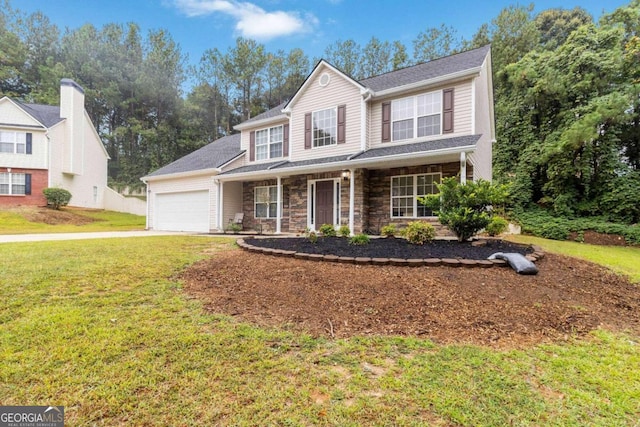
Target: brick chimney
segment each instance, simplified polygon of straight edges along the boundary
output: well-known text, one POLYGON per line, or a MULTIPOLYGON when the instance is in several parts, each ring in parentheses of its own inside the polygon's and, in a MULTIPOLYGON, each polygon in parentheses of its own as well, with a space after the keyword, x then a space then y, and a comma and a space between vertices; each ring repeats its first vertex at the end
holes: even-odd
POLYGON ((65 78, 61 80, 60 97, 60 116, 65 119, 65 134, 63 154, 63 172, 71 174, 82 174, 83 170, 84 130, 85 119, 84 118, 84 89, 73 80, 65 78))

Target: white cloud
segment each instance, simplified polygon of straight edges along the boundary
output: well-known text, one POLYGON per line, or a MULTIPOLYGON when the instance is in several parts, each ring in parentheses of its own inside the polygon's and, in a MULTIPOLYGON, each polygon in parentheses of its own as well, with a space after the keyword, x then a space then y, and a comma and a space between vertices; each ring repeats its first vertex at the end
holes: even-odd
POLYGON ((278 11, 268 12, 253 3, 230 0, 174 0, 175 6, 183 13, 190 17, 210 15, 216 13, 222 13, 230 16, 236 20, 235 29, 244 37, 259 40, 266 40, 289 35, 311 31, 319 23, 316 17, 310 14, 303 16, 296 12, 278 11))

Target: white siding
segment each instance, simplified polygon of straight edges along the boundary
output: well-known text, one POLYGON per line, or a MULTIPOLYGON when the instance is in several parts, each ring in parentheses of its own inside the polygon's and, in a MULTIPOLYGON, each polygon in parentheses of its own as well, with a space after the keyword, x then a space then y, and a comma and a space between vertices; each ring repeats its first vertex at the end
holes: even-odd
MULTIPOLYGON (((437 135, 398 142, 390 142, 396 144, 412 143, 436 139, 440 139, 444 137, 451 137, 463 135, 468 135, 473 133, 472 124, 472 86, 471 79, 467 81, 454 84, 448 84, 399 96, 397 98, 402 98, 423 93, 450 88, 454 88, 454 132, 445 134, 437 135)), ((396 98, 389 98, 383 101, 382 100, 373 102, 370 107, 369 134, 369 148, 377 148, 391 143, 381 143, 382 121, 382 103, 396 98)))
POLYGON ((492 141, 495 137, 494 123, 492 123, 494 117, 492 113, 494 108, 493 104, 492 83, 491 71, 489 65, 491 60, 489 55, 482 68, 480 75, 476 78, 474 86, 475 92, 475 101, 476 105, 475 112, 475 133, 482 134, 482 136, 478 142, 477 149, 470 157, 470 159, 474 165, 474 179, 481 178, 487 180, 492 180, 492 141))
POLYGON ((32 134, 32 154, 22 154, 0 153, 0 167, 10 167, 30 169, 47 169, 48 165, 48 142, 44 128, 34 126, 42 126, 8 99, 3 99, 0 103, 0 130, 23 132, 32 134))
POLYGON ((311 81, 292 107, 290 136, 291 144, 291 160, 296 161, 308 159, 328 157, 358 152, 360 148, 361 108, 361 98, 360 91, 354 83, 347 80, 342 76, 325 67, 321 72, 317 73, 317 77, 311 81), (338 106, 346 103, 346 118, 345 143, 309 149, 304 149, 304 122, 305 114, 316 111, 338 106), (318 83, 318 78, 325 72, 330 75, 330 83, 322 88, 318 83))
POLYGON ((30 126, 43 126, 41 124, 26 113, 20 108, 7 98, 0 99, 0 123, 5 123, 17 125, 30 126))
POLYGON ((223 226, 227 224, 230 219, 234 218, 235 214, 238 213, 243 212, 243 187, 241 182, 224 182, 223 187, 223 226))

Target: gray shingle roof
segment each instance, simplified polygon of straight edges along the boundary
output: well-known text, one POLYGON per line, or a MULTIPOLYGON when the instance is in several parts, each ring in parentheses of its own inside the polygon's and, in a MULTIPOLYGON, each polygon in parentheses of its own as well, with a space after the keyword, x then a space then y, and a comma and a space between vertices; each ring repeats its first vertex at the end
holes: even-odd
POLYGON ((353 157, 353 160, 358 160, 372 158, 414 153, 435 151, 439 150, 456 148, 475 145, 478 141, 481 135, 477 134, 446 138, 410 144, 395 145, 391 145, 380 148, 372 149, 366 151, 358 155, 353 157))
POLYGON ((38 104, 34 104, 18 102, 16 102, 23 110, 29 114, 41 123, 46 127, 49 128, 63 120, 60 116, 60 106, 53 106, 38 104))
POLYGON ((149 174, 149 177, 201 170, 207 169, 218 168, 241 154, 240 143, 240 134, 225 136, 179 159, 149 174))
POLYGON ((266 119, 282 115, 282 110, 288 101, 285 101, 277 106, 258 115, 241 123, 243 124, 252 122, 266 119))
POLYGON ((375 91, 379 91, 402 86, 454 73, 481 66, 486 56, 490 49, 490 44, 482 47, 420 64, 366 79, 360 81, 361 84, 375 91))

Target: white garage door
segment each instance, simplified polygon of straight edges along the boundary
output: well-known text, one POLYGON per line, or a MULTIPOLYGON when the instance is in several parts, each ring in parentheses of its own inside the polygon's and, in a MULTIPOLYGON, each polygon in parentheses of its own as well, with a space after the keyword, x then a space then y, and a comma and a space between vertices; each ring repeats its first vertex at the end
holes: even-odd
POLYGON ((155 213, 156 221, 155 230, 178 231, 209 232, 209 193, 206 189, 205 191, 200 191, 160 194, 156 195, 155 213))

